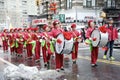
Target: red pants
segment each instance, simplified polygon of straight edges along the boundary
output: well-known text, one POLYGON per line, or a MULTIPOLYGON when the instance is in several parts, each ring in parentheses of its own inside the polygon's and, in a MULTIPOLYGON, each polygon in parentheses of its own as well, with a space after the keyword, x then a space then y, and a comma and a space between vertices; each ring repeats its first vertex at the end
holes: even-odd
POLYGON ((28 58, 32 56, 32 44, 27 44, 26 48, 27 50, 27 56, 28 58))
MULTIPOLYGON (((13 53, 14 53, 15 49, 15 47, 11 47, 11 45, 10 46, 10 52, 13 53)), ((10 39, 9 44, 11 44, 14 42, 11 40, 10 39)))
POLYGON ((14 53, 15 49, 15 47, 10 47, 10 52, 13 53, 14 53))
POLYGON ((98 47, 93 47, 93 50, 91 52, 91 64, 96 64, 98 56, 98 47))
POLYGON ((74 44, 74 48, 72 52, 72 60, 76 60, 78 56, 78 42, 75 42, 74 44))
POLYGON ((41 48, 43 49, 42 50, 44 63, 48 62, 50 59, 51 54, 48 54, 46 46, 45 46, 41 48))
POLYGON ((63 54, 59 54, 55 53, 56 66, 56 69, 61 69, 59 68, 63 67, 63 54))
POLYGON ((18 42, 19 47, 18 45, 17 52, 18 54, 22 54, 23 52, 23 44, 19 43, 18 42))
POLYGON ((35 60, 40 59, 40 42, 38 41, 36 41, 35 54, 35 60))
POLYGON ((47 50, 45 45, 44 47, 43 45, 42 50, 44 63, 48 62, 47 61, 47 59, 46 50, 47 50))
POLYGON ((8 50, 8 42, 9 41, 5 40, 3 42, 3 49, 4 51, 8 50))

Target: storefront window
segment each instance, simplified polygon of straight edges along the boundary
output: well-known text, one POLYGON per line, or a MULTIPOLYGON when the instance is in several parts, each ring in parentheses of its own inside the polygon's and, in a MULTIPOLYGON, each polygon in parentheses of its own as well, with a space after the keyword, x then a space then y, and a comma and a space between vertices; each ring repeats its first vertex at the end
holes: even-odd
POLYGON ((92 1, 91 0, 87 0, 86 3, 86 7, 92 7, 92 1))
POLYGON ((115 7, 115 0, 108 0, 107 3, 107 7, 115 7))

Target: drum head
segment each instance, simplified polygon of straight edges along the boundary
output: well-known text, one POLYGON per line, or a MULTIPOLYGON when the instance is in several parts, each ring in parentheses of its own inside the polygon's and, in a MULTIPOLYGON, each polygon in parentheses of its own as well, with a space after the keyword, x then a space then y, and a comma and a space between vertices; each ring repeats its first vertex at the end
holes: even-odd
POLYGON ((99 45, 100 38, 100 34, 99 30, 93 30, 93 32, 91 34, 91 38, 96 38, 96 41, 93 41, 92 39, 92 44, 95 48, 96 47, 99 45))
POLYGON ((56 53, 61 54, 62 51, 64 47, 64 38, 63 34, 59 34, 57 37, 57 39, 63 40, 62 41, 62 43, 60 44, 56 42, 55 45, 55 49, 56 53))

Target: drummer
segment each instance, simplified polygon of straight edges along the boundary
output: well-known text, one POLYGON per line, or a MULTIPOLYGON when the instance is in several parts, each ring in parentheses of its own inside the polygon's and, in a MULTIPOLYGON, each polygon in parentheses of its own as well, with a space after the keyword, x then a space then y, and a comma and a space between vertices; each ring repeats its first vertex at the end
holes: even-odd
MULTIPOLYGON (((59 20, 54 20, 53 23, 53 27, 51 33, 52 31, 52 35, 54 38, 58 38, 56 37, 61 33, 63 33, 63 30, 61 29, 61 25, 59 20)), ((56 69, 59 73, 60 70, 64 70, 63 65, 63 54, 59 54, 55 52, 55 57, 56 65, 56 69)))
POLYGON ((109 40, 107 45, 108 49, 106 49, 105 53, 104 54, 103 59, 107 59, 107 54, 108 50, 109 48, 110 49, 109 56, 109 60, 113 60, 116 59, 112 56, 113 50, 113 48, 114 40, 118 39, 118 34, 117 30, 113 25, 113 19, 111 18, 109 18, 107 31, 109 36, 108 40, 109 40))
MULTIPOLYGON (((96 64, 98 57, 98 47, 93 47, 91 44, 92 49, 91 47, 91 65, 92 67, 96 67, 98 65, 96 64)), ((92 38, 90 37, 93 30, 95 30, 95 25, 93 21, 91 19, 88 23, 88 28, 86 34, 86 38, 90 40, 90 41, 93 40, 91 41, 96 41, 96 38, 92 38)))
POLYGON ((79 33, 76 29, 76 24, 74 23, 72 24, 71 25, 71 29, 72 27, 71 32, 71 33, 74 39, 74 46, 72 52, 72 58, 73 64, 76 64, 76 62, 78 55, 78 45, 80 41, 81 43, 80 32, 79 33))

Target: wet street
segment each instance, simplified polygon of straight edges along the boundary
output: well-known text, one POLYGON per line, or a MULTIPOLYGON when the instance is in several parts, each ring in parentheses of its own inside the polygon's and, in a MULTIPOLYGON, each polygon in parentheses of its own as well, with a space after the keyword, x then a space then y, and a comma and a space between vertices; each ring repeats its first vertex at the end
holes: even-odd
MULTIPOLYGON (((115 61, 103 60, 102 57, 104 52, 100 47, 99 52, 98 65, 97 67, 91 67, 90 62, 91 58, 90 57, 90 52, 89 47, 82 43, 81 42, 79 49, 79 54, 78 59, 76 64, 72 64, 71 57, 71 55, 65 55, 64 60, 64 65, 65 71, 61 71, 58 73, 62 74, 61 73, 63 74, 61 75, 56 78, 51 78, 39 79, 42 80, 120 80, 119 71, 120 73, 120 49, 116 49, 116 47, 113 52, 113 56, 115 57, 115 61)), ((2 49, 0 49, 0 78, 1 76, 0 80, 5 80, 3 74, 3 70, 9 65, 14 65, 18 66, 20 64, 25 64, 27 66, 37 66, 39 70, 44 69, 48 70, 47 69, 47 68, 44 68, 42 56, 40 59, 40 63, 35 63, 34 59, 28 60, 25 59, 25 57, 17 57, 14 55, 11 56, 8 51, 8 53, 3 53, 2 49)), ((51 57, 50 67, 49 68, 51 69, 55 69, 55 62, 54 57, 51 57)))

